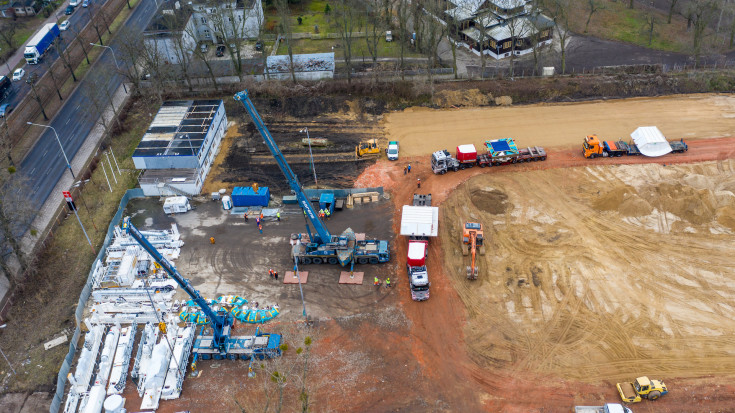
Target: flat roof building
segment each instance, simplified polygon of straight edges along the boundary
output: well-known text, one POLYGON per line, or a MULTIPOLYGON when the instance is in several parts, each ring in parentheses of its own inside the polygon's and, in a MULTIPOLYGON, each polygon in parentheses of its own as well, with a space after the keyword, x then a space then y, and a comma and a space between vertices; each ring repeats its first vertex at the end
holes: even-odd
POLYGON ((190 100, 186 101, 168 101, 164 103, 150 125, 132 156, 136 168, 147 171, 138 179, 145 194, 149 196, 168 195, 180 195, 193 196, 199 193, 219 147, 227 126, 227 121, 223 100, 190 100))

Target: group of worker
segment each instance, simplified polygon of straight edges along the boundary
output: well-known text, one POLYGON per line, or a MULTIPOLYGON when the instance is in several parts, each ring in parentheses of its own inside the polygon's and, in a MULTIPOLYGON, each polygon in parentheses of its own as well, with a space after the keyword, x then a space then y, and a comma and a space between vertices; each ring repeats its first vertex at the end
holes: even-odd
POLYGON ((325 218, 329 219, 329 218, 331 215, 331 213, 329 209, 327 208, 323 209, 318 210, 318 214, 319 218, 323 219, 325 218))
POLYGON ((278 274, 277 270, 273 270, 272 268, 270 269, 269 270, 269 277, 271 278, 275 278, 273 279, 278 280, 278 274))
MULTIPOLYGON (((376 276, 375 278, 374 276, 374 286, 380 287, 381 283, 380 279, 376 276)), ((385 283, 385 287, 388 288, 391 286, 390 278, 386 278, 385 283)))

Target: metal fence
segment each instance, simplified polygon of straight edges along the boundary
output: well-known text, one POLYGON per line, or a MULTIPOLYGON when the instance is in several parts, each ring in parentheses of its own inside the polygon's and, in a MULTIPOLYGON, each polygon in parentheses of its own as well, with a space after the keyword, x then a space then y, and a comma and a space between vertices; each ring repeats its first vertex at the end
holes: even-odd
POLYGON ((126 191, 121 200, 117 211, 110 223, 108 229, 104 242, 91 268, 86 282, 82 290, 75 313, 75 321, 76 327, 70 341, 69 351, 64 360, 58 374, 56 390, 51 403, 49 413, 56 413, 60 410, 64 397, 67 380, 74 358, 78 348, 77 346, 81 333, 82 318, 86 304, 91 294, 92 288, 94 270, 98 261, 103 260, 106 249, 110 244, 112 240, 115 226, 121 221, 123 213, 130 199, 145 197, 141 188, 134 188, 126 191))

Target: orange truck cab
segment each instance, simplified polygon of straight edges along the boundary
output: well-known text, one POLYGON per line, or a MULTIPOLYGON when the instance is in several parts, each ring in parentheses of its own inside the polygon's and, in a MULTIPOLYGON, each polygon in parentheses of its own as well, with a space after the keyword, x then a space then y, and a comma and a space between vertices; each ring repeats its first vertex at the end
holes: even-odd
POLYGON ((604 156, 603 148, 600 141, 596 135, 587 135, 584 141, 583 146, 583 151, 585 158, 592 158, 600 156, 604 156))

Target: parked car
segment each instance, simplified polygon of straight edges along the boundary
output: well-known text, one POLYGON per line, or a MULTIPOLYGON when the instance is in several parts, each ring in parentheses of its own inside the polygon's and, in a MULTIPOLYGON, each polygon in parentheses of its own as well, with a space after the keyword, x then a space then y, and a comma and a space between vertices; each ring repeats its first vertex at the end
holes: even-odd
POLYGON ((78 6, 81 0, 70 0, 69 3, 70 6, 74 7, 78 6))
POLYGON ((393 40, 392 31, 386 31, 386 42, 392 42, 393 40))
POLYGON ((262 51, 264 46, 264 44, 261 40, 257 40, 255 44, 255 50, 258 51, 262 51))
POLYGON ((64 14, 66 15, 70 15, 74 12, 75 8, 74 6, 69 5, 65 10, 64 14))
POLYGON ((13 108, 11 105, 6 103, 7 104, 0 105, 0 118, 3 118, 10 114, 12 112, 13 108))
POLYGON ((206 43, 202 43, 200 46, 201 53, 206 53, 208 48, 206 43))
POLYGON ((226 49, 227 48, 223 45, 218 45, 220 46, 217 46, 215 54, 216 54, 216 56, 220 57, 224 56, 226 49))
POLYGON ((63 22, 59 25, 59 30, 61 31, 65 31, 69 28, 70 24, 70 22, 71 21, 67 20, 63 22))
POLYGON ((22 68, 18 68, 20 69, 16 69, 13 73, 13 81, 18 81, 22 80, 25 75, 25 70, 22 68))
POLYGON ((83 8, 87 8, 89 4, 89 0, 84 0, 82 4, 82 6, 83 8))

